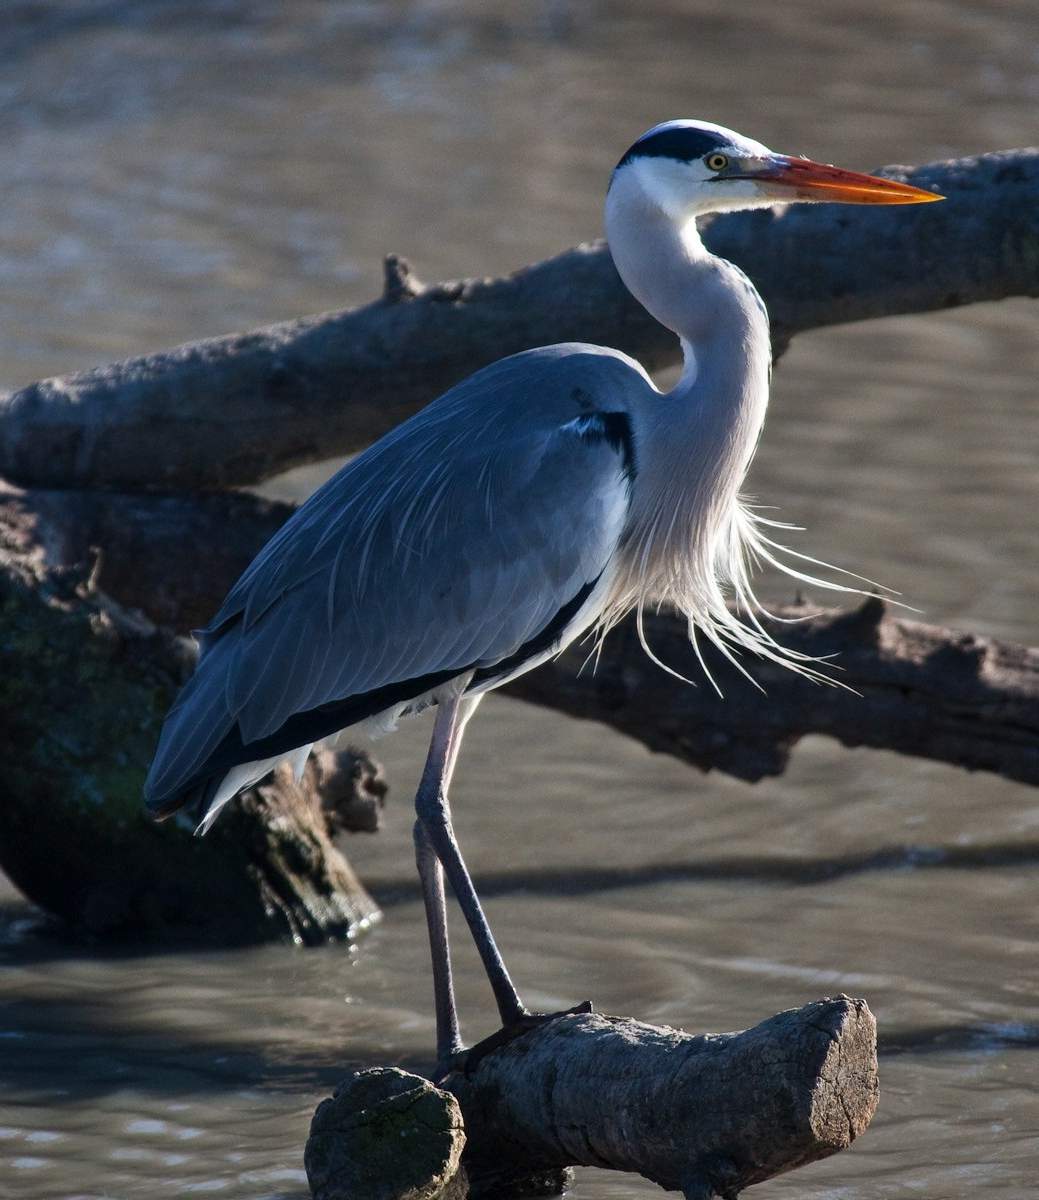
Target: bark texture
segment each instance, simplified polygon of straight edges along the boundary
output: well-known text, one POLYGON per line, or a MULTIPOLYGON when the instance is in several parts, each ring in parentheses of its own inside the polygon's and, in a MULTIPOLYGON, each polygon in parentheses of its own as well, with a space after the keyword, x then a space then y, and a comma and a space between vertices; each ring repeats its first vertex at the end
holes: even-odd
POLYGON ((822 610, 809 606, 776 609, 778 616, 802 618, 794 625, 764 622, 784 645, 817 657, 835 655, 828 672, 841 686, 814 685, 771 663, 746 658, 744 665, 762 690, 753 687, 717 656, 705 651, 704 659, 725 690, 723 699, 707 684, 686 635, 685 622, 669 612, 645 616, 645 634, 656 655, 677 671, 702 683, 695 688, 655 667, 641 647, 631 618, 609 636, 595 672, 583 668, 589 648, 573 645, 560 658, 508 685, 510 694, 578 716, 599 720, 655 750, 666 752, 706 770, 717 769, 749 781, 783 773, 795 744, 806 734, 825 734, 850 747, 868 746, 989 772, 1032 785, 1039 784, 1039 650, 902 618, 880 599, 869 599, 853 610, 822 610))
POLYGON ((0 480, 0 546, 53 570, 91 571, 100 589, 126 607, 143 609, 154 623, 182 632, 204 626, 221 605, 227 591, 261 547, 291 515, 292 507, 233 492, 193 495, 149 495, 103 491, 38 490, 24 492, 0 480))
POLYGON ((340 1084, 332 1097, 321 1102, 313 1118, 303 1160, 315 1200, 463 1200, 468 1193, 467 1176, 460 1162, 466 1139, 460 1108, 454 1097, 437 1088, 427 1080, 395 1068, 378 1068, 355 1073, 340 1084))
POLYGON ((370 1099, 375 1075, 385 1088, 389 1072, 363 1072, 345 1081, 315 1115, 305 1158, 317 1200, 396 1200, 410 1195, 437 1196, 457 1185, 463 1168, 472 1195, 503 1196, 522 1190, 527 1179, 561 1181, 560 1171, 579 1165, 635 1172, 692 1200, 734 1197, 747 1187, 847 1148, 870 1124, 878 1099, 875 1022, 865 1002, 840 996, 781 1013, 742 1033, 695 1036, 626 1019, 586 1013, 563 1015, 479 1056, 471 1070, 450 1076, 441 1089, 396 1071, 396 1087, 410 1098, 416 1115, 403 1124, 399 1104, 373 1145, 370 1099), (464 1119, 464 1150, 454 1172, 443 1168, 447 1155, 425 1149, 430 1141, 440 1146, 446 1124, 454 1130, 455 1099, 464 1119), (360 1166, 370 1157, 379 1164, 377 1191, 357 1184, 360 1166), (437 1178, 416 1178, 416 1162, 435 1161, 437 1178), (407 1152, 388 1156, 385 1149, 407 1145, 407 1152))
MULTIPOLYGON (((535 345, 572 340, 606 343, 639 357, 652 370, 677 360, 677 341, 634 301, 620 283, 603 243, 584 245, 506 277, 423 286, 391 255, 384 297, 368 305, 209 340, 79 374, 40 381, 0 398, 0 475, 30 487, 117 487, 128 490, 217 489, 259 481, 296 464, 360 450, 473 369, 535 345)), ((717 217, 706 233, 709 246, 746 269, 769 305, 778 349, 800 330, 884 315, 913 312, 1039 292, 1039 150, 1017 150, 913 168, 888 167, 886 173, 944 193, 946 203, 912 208, 801 206, 717 217)))

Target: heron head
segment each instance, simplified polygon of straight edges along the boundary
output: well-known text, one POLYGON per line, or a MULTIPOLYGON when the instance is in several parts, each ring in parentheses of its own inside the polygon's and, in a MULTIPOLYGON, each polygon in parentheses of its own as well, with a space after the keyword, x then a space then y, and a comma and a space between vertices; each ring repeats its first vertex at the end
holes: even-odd
POLYGON ((675 221, 682 222, 701 213, 771 206, 791 202, 834 202, 868 204, 911 204, 943 199, 937 194, 902 183, 778 153, 725 127, 694 120, 672 120, 651 128, 630 147, 615 168, 610 192, 622 178, 628 187, 634 187, 675 221))

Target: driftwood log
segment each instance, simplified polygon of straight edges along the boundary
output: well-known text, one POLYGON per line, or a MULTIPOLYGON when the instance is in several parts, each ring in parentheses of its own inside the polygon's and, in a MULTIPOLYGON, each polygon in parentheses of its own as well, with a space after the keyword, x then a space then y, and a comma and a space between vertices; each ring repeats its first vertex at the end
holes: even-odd
POLYGON ((377 918, 379 911, 331 839, 340 828, 374 828, 384 786, 376 766, 357 753, 321 754, 297 785, 286 768, 248 792, 207 839, 193 838, 190 816, 158 826, 142 812, 141 789, 162 719, 192 660, 191 647, 138 613, 129 612, 76 571, 48 571, 7 546, 0 526, 0 755, 5 765, 0 820, 0 866, 29 898, 76 929, 94 935, 233 942, 286 937, 306 944, 355 935, 377 918))
POLYGON ((82 573, 89 568, 99 589, 129 609, 141 609, 153 623, 182 633, 205 625, 220 606, 229 588, 260 548, 290 516, 293 508, 241 493, 148 495, 107 491, 37 490, 23 491, 0 481, 0 547, 44 569, 82 573))
MULTIPOLYGON (((817 657, 836 654, 831 674, 842 686, 816 686, 768 663, 747 659, 745 665, 764 690, 758 690, 706 651, 707 663, 724 688, 724 699, 704 682, 695 688, 658 669, 642 650, 632 619, 610 633, 594 672, 585 665, 589 646, 577 643, 557 659, 507 685, 508 694, 582 718, 598 720, 652 748, 706 769, 718 769, 750 781, 783 772, 793 746, 806 734, 825 734, 849 746, 885 748, 1039 784, 1039 651, 907 619, 879 600, 869 600, 853 611, 787 608, 777 615, 798 619, 772 628, 783 644, 817 657)), ((105 547, 96 571, 98 586, 124 606, 181 630, 203 624, 263 542, 293 510, 240 495, 181 497, 8 490, 0 492, 0 532, 29 552, 33 546, 52 568, 69 569, 91 559, 93 545, 105 547), (206 546, 206 571, 198 570, 198 546, 206 546)), ((645 615, 646 635, 657 656, 691 679, 703 678, 681 619, 667 612, 645 615)))
POLYGON ((692 1200, 730 1199, 751 1185, 845 1149, 867 1127, 877 1106, 876 1024, 865 1002, 840 996, 781 1013, 742 1033, 696 1036, 627 1019, 588 1013, 564 1015, 480 1056, 466 1073, 454 1073, 439 1089, 419 1077, 395 1070, 363 1071, 349 1078, 315 1112, 304 1158, 315 1200, 438 1200, 443 1197, 529 1195, 560 1191, 567 1167, 581 1165, 635 1172, 692 1200))
MULTIPOLYGON (((570 340, 602 342, 634 354, 652 370, 677 360, 677 340, 644 312, 622 287, 604 244, 594 242, 503 278, 423 286, 395 259, 388 260, 385 294, 371 305, 220 338, 74 375, 41 381, 0 398, 0 475, 25 486, 122 488, 128 490, 214 489, 256 482, 295 464, 359 450, 476 367, 530 346, 570 340)), ((848 214, 833 206, 790 206, 786 211, 731 214, 715 219, 705 234, 709 246, 744 267, 761 291, 772 315, 774 344, 780 349, 801 330, 890 314, 914 312, 1039 292, 1039 150, 1017 150, 913 168, 888 167, 886 173, 943 193, 948 201, 916 211, 875 209, 848 214)))

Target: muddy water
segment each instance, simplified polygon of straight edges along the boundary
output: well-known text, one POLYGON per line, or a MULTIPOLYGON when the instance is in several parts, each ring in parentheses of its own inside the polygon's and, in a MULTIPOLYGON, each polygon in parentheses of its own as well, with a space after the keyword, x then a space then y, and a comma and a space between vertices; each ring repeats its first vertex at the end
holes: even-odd
MULTIPOLYGON (((784 149, 862 167, 1027 144, 1035 138, 1039 20, 1033 3, 638 3, 165 3, 68 2, 11 9, 0 23, 0 385, 371 296, 385 250, 409 254, 424 278, 506 270, 596 233, 607 168, 640 129, 667 115, 706 115, 784 149)), ((739 1028, 781 1008, 840 990, 867 997, 881 1023, 883 1101, 873 1129, 852 1152, 761 1188, 762 1195, 832 1199, 1033 1195, 1037 1162, 1039 812, 1029 789, 881 753, 849 752, 812 738, 783 778, 755 786, 700 776, 602 731, 491 696, 472 728, 455 789, 460 834, 511 966, 531 1004, 553 1008, 590 996, 602 1007, 696 1030, 739 1028)), ((353 951, 274 948, 216 954, 108 954, 43 938, 13 892, 0 908, 0 1197, 302 1197, 301 1149, 311 1108, 348 1064, 426 1061, 433 1033, 420 906, 410 864, 408 803, 428 728, 419 721, 379 747, 394 786, 385 832, 348 848, 385 907, 384 924, 353 951)), ((931 618, 1036 644, 1036 308, 1016 302, 804 336, 784 360, 752 490, 810 528, 796 544, 898 587, 931 618)), ((493 1017, 472 953, 459 946, 460 999, 467 1033, 489 1032, 493 1017)), ((639 1180, 584 1171, 578 1186, 586 1200, 655 1192, 639 1180)), ((317 475, 281 485, 299 495, 317 475)))

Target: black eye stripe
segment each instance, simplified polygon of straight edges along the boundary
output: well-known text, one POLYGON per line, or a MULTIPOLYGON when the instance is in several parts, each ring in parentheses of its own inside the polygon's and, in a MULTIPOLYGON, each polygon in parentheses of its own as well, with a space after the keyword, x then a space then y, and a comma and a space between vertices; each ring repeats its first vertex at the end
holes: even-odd
POLYGON ((678 127, 661 130, 645 137, 631 146, 616 166, 620 167, 640 158, 663 157, 688 162, 703 158, 712 151, 722 149, 727 143, 722 136, 702 129, 678 127))

